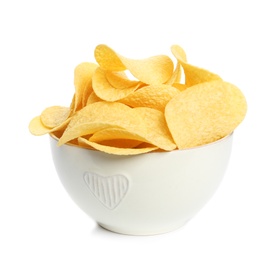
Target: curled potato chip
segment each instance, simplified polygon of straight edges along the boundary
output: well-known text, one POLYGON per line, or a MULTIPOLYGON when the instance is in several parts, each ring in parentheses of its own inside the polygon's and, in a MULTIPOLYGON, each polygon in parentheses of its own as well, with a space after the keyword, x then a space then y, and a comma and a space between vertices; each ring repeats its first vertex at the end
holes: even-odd
POLYGON ((93 89, 96 95, 103 100, 108 101, 112 101, 110 102, 116 101, 125 97, 136 90, 140 85, 136 85, 122 89, 113 87, 108 81, 106 77, 106 74, 104 70, 100 68, 97 68, 94 74, 93 81, 93 89))
POLYGON ((221 80, 220 80, 198 84, 186 89, 172 99, 167 105, 165 109, 165 115, 167 123, 174 140, 180 150, 181 149, 190 148, 215 141, 231 133, 240 123, 245 117, 247 106, 245 98, 241 91, 235 86, 221 80))
POLYGON ((200 83, 216 80, 221 80, 220 76, 216 74, 202 68, 197 67, 187 63, 186 56, 186 55, 183 49, 178 45, 172 45, 171 50, 176 59, 178 60, 183 68, 185 76, 185 82, 186 88, 200 83))
POLYGON ((158 110, 151 108, 143 107, 132 108, 134 116, 140 118, 141 124, 138 125, 134 131, 137 135, 141 136, 146 139, 148 143, 152 144, 164 150, 169 151, 176 149, 176 146, 174 142, 167 126, 165 118, 164 113, 158 110))
POLYGON ((181 66, 179 62, 177 62, 175 69, 172 75, 169 79, 165 84, 171 85, 175 83, 179 83, 181 78, 181 66))
POLYGON ((189 87, 200 83, 218 80, 221 80, 220 76, 207 70, 191 65, 187 63, 182 63, 182 66, 184 70, 185 76, 186 81, 185 82, 186 87, 189 87))
POLYGON ((112 147, 121 148, 134 148, 138 146, 138 145, 142 143, 141 141, 128 139, 113 139, 109 140, 105 140, 97 143, 99 144, 112 147))
POLYGON ((181 92, 178 89, 169 85, 163 84, 159 84, 161 85, 150 85, 143 87, 127 96, 126 98, 120 100, 120 103, 121 102, 132 107, 148 107, 153 108, 159 110, 163 112, 167 103, 176 95, 181 92))
POLYGON ((128 79, 128 78, 124 72, 106 71, 105 74, 107 79, 111 86, 118 89, 123 89, 133 87, 139 84, 139 81, 133 80, 128 79))
POLYGON ((71 110, 69 107, 57 106, 53 106, 46 108, 41 114, 40 119, 44 126, 49 127, 47 128, 52 128, 56 127, 60 125, 65 121, 66 121, 69 116, 71 112, 71 110))
POLYGON ((164 83, 172 76, 174 66, 172 60, 168 56, 164 55, 159 55, 144 59, 130 59, 120 55, 115 52, 109 47, 103 44, 99 45, 95 48, 95 58, 98 63, 100 67, 106 70, 116 71, 129 70, 132 75, 139 80, 147 84, 159 84, 164 83))
POLYGON ((100 130, 110 127, 122 128, 141 137, 151 144, 165 150, 172 150, 176 148, 171 136, 167 128, 166 122, 163 113, 157 110, 149 108, 131 108, 123 104, 115 102, 109 102, 101 101, 89 105, 85 107, 73 116, 71 121, 61 137, 58 144, 61 145, 71 140, 85 135, 92 134, 100 130))
POLYGON ((29 130, 32 134, 36 136, 40 136, 46 134, 58 131, 64 130, 68 124, 70 122, 71 118, 69 118, 63 122, 59 125, 53 128, 46 127, 42 122, 41 120, 41 116, 37 116, 32 119, 29 124, 29 130))
POLYGON ((102 101, 96 94, 94 91, 89 95, 89 97, 87 99, 86 106, 95 102, 102 101))
POLYGON ((93 134, 89 139, 89 141, 100 143, 100 142, 110 140, 116 139, 121 140, 119 139, 126 140, 135 140, 141 142, 146 142, 147 140, 140 136, 134 133, 133 133, 121 128, 111 127, 110 128, 106 128, 99 131, 93 134))
POLYGON ((121 148, 103 145, 93 142, 81 137, 78 138, 78 139, 80 143, 83 143, 89 146, 94 148, 99 151, 105 152, 110 154, 121 155, 136 155, 150 152, 155 150, 159 148, 155 147, 131 148, 121 148))
POLYGON ((121 60, 116 52, 106 45, 105 44, 101 44, 95 47, 94 54, 95 59, 99 65, 99 66, 105 70, 116 71, 122 71, 126 70, 126 67, 121 60))
POLYGON ((73 110, 76 111, 82 108, 86 103, 88 98, 92 92, 92 77, 95 70, 98 66, 97 64, 88 62, 83 62, 76 67, 74 71, 74 75, 75 95, 75 99, 74 106, 73 110))
POLYGON ((184 50, 181 46, 177 45, 172 45, 171 47, 171 51, 172 53, 180 63, 186 63, 187 61, 187 59, 186 54, 184 50))
POLYGON ((173 68, 174 68, 172 60, 167 56, 163 55, 157 55, 159 56, 154 56, 146 59, 138 60, 128 59, 123 57, 121 58, 123 62, 134 77, 147 84, 158 84, 165 83, 171 76, 173 72, 173 68))
POLYGON ((186 89, 187 88, 189 87, 185 84, 177 83, 173 83, 172 86, 176 88, 180 91, 182 91, 186 89))
POLYGON ((41 121, 41 120, 40 116, 36 116, 30 121, 29 126, 29 131, 34 135, 38 136, 43 135, 50 132, 51 130, 51 128, 45 126, 41 121))
POLYGON ((110 102, 100 101, 88 105, 79 111, 72 117, 71 121, 61 137, 58 144, 61 145, 67 142, 80 136, 91 134, 108 127, 121 127, 125 128, 131 126, 138 125, 138 119, 131 115, 131 108, 123 104, 115 102, 110 102))

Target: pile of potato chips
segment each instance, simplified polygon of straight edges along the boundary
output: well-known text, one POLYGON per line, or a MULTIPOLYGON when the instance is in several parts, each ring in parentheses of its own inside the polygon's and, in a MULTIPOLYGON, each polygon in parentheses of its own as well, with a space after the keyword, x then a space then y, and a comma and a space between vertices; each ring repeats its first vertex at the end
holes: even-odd
POLYGON ((224 81, 216 74, 188 63, 184 50, 178 45, 171 46, 172 58, 165 55, 158 55, 143 59, 132 59, 122 56, 106 45, 102 44, 95 47, 94 55, 96 63, 85 62, 78 65, 74 72, 74 80, 75 92, 69 107, 55 106, 48 107, 38 116, 32 119, 29 125, 30 132, 34 135, 43 135, 48 133, 57 137, 59 146, 68 143, 113 154, 122 155, 140 154, 155 151, 169 151, 190 148, 213 142, 232 133, 245 117, 247 109, 246 99, 240 89, 233 85, 224 81))

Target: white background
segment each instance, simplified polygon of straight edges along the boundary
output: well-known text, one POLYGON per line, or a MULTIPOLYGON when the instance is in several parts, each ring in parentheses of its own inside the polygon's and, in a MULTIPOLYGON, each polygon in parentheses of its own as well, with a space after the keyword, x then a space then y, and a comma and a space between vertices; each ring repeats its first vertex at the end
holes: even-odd
POLYGON ((227 259, 279 259, 279 154, 278 150, 279 74, 278 6, 276 0, 255 1, 200 1, 165 0, 159 1, 146 0, 136 1, 113 0, 91 1, 4 1, 0 3, 0 95, 1 152, 0 195, 0 259, 142 259, 227 259), (73 203, 63 188, 57 176, 52 163, 47 136, 35 137, 28 132, 28 125, 30 120, 49 105, 69 105, 73 92, 73 70, 76 65, 84 61, 93 61, 93 50, 99 43, 105 43, 123 55, 132 58, 144 58, 157 54, 170 54, 170 45, 179 44, 185 49, 189 62, 217 73, 224 79, 238 86, 246 96, 249 108, 245 119, 235 132, 233 150, 228 170, 220 187, 212 199, 191 221, 176 231, 162 235, 142 237, 119 235, 101 229, 73 203))

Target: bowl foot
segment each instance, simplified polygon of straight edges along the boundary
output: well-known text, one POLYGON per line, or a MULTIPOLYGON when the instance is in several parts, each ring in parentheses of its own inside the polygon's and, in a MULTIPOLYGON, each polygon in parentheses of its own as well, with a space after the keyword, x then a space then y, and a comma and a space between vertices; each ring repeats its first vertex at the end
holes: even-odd
POLYGON ((112 232, 124 235, 143 236, 147 236, 158 235, 171 232, 176 230, 184 226, 189 220, 188 221, 174 225, 166 227, 154 229, 143 229, 145 228, 139 229, 127 229, 119 227, 114 227, 101 223, 97 223, 98 225, 104 229, 109 231, 112 232))

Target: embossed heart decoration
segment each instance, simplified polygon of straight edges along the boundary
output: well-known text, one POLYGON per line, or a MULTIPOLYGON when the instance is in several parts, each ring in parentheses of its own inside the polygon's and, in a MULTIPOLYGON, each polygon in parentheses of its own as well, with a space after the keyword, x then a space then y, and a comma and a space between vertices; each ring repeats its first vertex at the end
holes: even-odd
POLYGON ((116 175, 104 177, 96 173, 86 172, 84 174, 84 180, 87 186, 97 199, 106 207, 111 210, 116 208, 120 203, 123 199, 127 193, 129 186, 128 180, 125 176, 121 175, 116 175))

